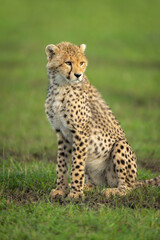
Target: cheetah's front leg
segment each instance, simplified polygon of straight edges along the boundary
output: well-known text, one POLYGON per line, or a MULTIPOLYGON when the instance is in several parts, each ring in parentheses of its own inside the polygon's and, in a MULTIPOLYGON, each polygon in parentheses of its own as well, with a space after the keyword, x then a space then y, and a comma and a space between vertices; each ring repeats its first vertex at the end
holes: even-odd
POLYGON ((67 176, 68 166, 69 161, 71 157, 71 152, 72 152, 71 148, 71 144, 66 140, 64 138, 60 131, 57 131, 58 144, 57 163, 57 176, 56 189, 52 189, 50 196, 54 198, 59 197, 65 197, 67 196, 69 191, 68 184, 67 176))
POLYGON ((83 196, 84 180, 84 175, 86 156, 87 155, 88 139, 86 135, 81 132, 76 132, 73 137, 73 147, 72 160, 71 179, 71 190, 69 196, 71 198, 80 198, 83 196))

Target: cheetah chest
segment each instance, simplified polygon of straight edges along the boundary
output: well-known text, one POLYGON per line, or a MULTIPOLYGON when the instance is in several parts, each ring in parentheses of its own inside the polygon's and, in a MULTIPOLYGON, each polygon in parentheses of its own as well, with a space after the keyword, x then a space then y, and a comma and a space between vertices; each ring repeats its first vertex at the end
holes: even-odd
POLYGON ((56 96, 54 95, 49 98, 46 99, 45 108, 45 112, 46 110, 47 117, 53 129, 57 129, 60 130, 64 137, 66 139, 71 142, 72 140, 72 135, 70 130, 67 125, 66 120, 64 117, 65 110, 66 112, 65 106, 63 102, 64 101, 63 94, 64 91, 59 91, 59 94, 56 96))

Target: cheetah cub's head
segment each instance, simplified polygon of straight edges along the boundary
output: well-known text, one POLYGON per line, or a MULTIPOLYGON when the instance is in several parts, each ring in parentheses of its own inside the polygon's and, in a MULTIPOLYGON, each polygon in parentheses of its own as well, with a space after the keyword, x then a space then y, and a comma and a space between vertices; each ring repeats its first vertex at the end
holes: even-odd
POLYGON ((68 42, 63 42, 56 45, 51 44, 47 46, 45 50, 46 52, 48 62, 47 65, 48 72, 50 80, 56 81, 56 82, 60 84, 64 82, 69 82, 67 83, 73 84, 77 83, 83 80, 83 75, 86 69, 88 63, 86 57, 84 53, 86 46, 84 43, 79 46, 74 45, 68 42))

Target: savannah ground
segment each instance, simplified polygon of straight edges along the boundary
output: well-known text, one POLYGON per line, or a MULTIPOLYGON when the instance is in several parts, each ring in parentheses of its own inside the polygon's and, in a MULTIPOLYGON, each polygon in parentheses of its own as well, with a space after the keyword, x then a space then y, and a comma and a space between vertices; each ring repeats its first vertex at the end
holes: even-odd
POLYGON ((46 60, 44 49, 47 44, 68 41, 77 44, 85 43, 87 47, 86 54, 90 63, 86 73, 92 84, 97 87, 117 117, 126 133, 128 140, 138 157, 138 179, 146 179, 157 176, 160 172, 160 97, 159 93, 160 87, 160 21, 159 16, 160 4, 158 0, 151 1, 147 0, 135 1, 90 1, 54 1, 8 0, 1 2, 0 15, 0 63, 1 67, 0 76, 0 239, 4 240, 35 239, 98 239, 160 239, 160 187, 152 188, 138 189, 126 196, 106 199, 98 192, 86 193, 86 199, 77 203, 66 200, 56 201, 49 199, 50 190, 55 187, 56 177, 56 172, 55 168, 57 145, 55 133, 53 133, 44 113, 44 105, 48 82, 45 66, 46 60))

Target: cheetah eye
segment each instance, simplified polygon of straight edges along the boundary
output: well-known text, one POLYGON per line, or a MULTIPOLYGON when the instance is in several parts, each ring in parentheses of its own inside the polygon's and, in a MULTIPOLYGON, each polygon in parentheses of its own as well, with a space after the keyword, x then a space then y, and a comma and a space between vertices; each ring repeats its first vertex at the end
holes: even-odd
POLYGON ((66 62, 65 63, 65 64, 71 66, 72 64, 72 62, 68 61, 66 62))
POLYGON ((80 63, 81 68, 84 64, 84 62, 80 62, 80 63))

